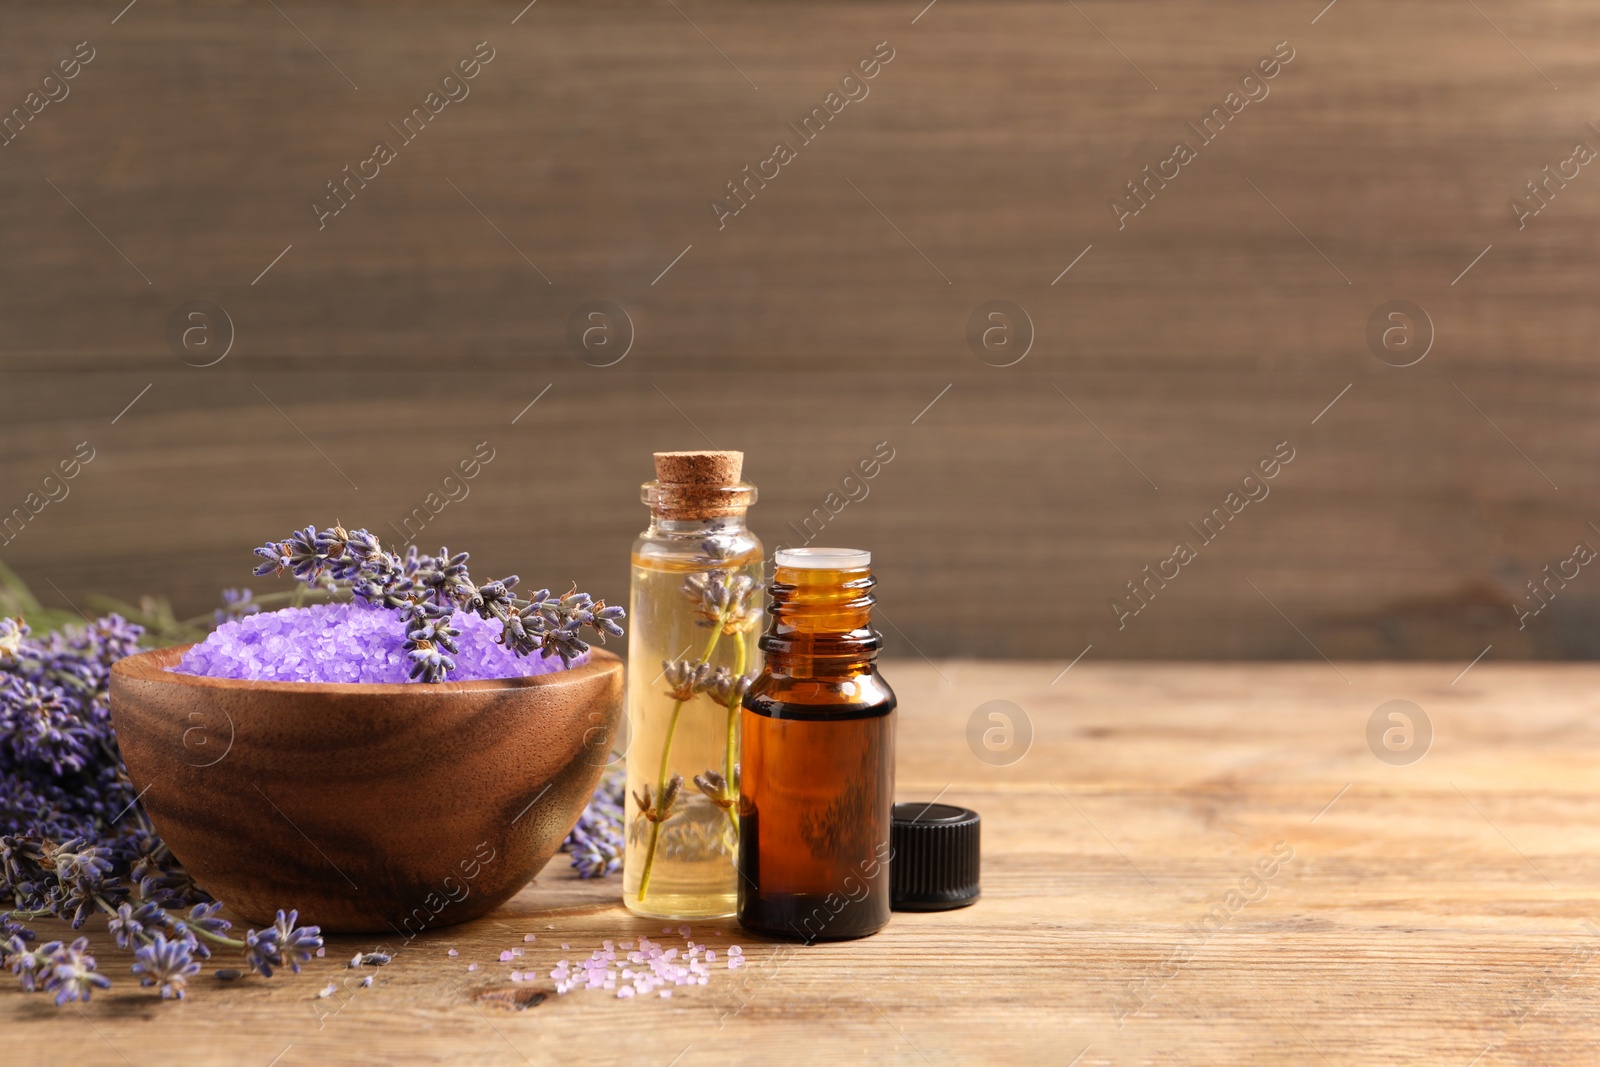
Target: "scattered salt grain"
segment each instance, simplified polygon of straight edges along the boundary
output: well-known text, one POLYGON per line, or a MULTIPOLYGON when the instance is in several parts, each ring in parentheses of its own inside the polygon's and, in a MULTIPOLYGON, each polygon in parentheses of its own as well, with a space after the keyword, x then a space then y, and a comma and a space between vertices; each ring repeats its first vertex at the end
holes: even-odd
POLYGON ((331 982, 318 993, 318 998, 325 999, 333 995, 337 990, 337 986, 331 982))
POLYGON ((468 966, 467 971, 472 972, 477 971, 479 966, 476 962, 468 966))
POLYGON ((536 935, 529 933, 524 935, 523 942, 534 942, 536 939, 536 935))
MULTIPOLYGON (((668 947, 647 937, 624 941, 606 940, 586 958, 574 962, 563 958, 549 973, 559 996, 580 989, 601 989, 615 992, 620 1000, 653 993, 669 998, 674 987, 693 987, 710 984, 711 963, 717 959, 716 951, 685 936, 684 947, 668 947)), ((733 946, 724 952, 730 970, 743 964, 742 949, 733 946)), ((525 980, 532 980, 532 972, 525 972, 525 980)))
POLYGON ((511 950, 503 950, 499 956, 499 962, 509 962, 514 958, 511 950))
POLYGON ((372 986, 375 976, 369 975, 362 979, 361 986, 366 987, 372 986))
POLYGON ((448 949, 447 955, 450 957, 455 957, 459 956, 458 950, 454 948, 448 949))

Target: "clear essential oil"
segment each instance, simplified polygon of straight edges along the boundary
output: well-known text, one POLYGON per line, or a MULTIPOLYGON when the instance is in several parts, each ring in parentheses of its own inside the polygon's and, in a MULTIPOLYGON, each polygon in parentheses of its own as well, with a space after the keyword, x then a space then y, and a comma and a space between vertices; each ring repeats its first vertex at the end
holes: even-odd
POLYGON ((807 942, 856 938, 878 932, 890 917, 891 812, 894 790, 894 739, 896 698, 874 665, 881 640, 869 626, 874 586, 869 553, 855 549, 780 549, 771 591, 771 625, 759 643, 767 663, 743 700, 742 725, 738 918, 746 928, 765 935, 807 942))
POLYGON ((745 524, 745 510, 756 500, 756 489, 740 480, 743 453, 733 452, 656 453, 657 480, 643 486, 643 499, 651 508, 651 522, 633 549, 629 638, 627 790, 623 888, 624 904, 635 913, 659 918, 694 919, 733 915, 737 876, 740 700, 761 665, 757 643, 762 609, 763 548, 745 524))

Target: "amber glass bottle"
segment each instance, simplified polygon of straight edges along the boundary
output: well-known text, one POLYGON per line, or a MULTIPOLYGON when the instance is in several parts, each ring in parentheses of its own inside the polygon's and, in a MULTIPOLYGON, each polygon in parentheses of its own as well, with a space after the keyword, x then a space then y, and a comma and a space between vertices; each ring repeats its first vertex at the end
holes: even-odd
POLYGON ((744 698, 742 716, 738 919, 753 932, 805 942, 863 937, 881 929, 890 917, 889 857, 894 778, 895 696, 874 665, 881 640, 869 626, 874 583, 868 551, 806 548, 777 551, 768 630, 760 640, 766 666, 744 698))

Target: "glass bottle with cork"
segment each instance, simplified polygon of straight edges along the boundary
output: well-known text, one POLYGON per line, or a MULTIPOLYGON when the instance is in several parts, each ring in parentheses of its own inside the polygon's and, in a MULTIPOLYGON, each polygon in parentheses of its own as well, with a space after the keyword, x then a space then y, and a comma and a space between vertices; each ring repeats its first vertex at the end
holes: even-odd
POLYGON ((757 496, 755 487, 741 480, 743 453, 735 451, 655 452, 656 480, 642 486, 642 499, 651 509, 650 525, 635 542, 632 559, 627 708, 630 738, 627 760, 628 813, 623 875, 624 904, 636 914, 675 919, 729 916, 735 911, 737 874, 740 705, 761 661, 756 644, 762 605, 763 546, 746 526, 745 513, 757 496))
POLYGON ((807 942, 855 938, 875 933, 888 922, 890 911, 891 810, 894 792, 894 740, 896 697, 875 666, 881 638, 869 627, 874 585, 870 552, 849 549, 801 548, 778 550, 771 593, 770 626, 760 642, 766 665, 743 700, 742 727, 738 920, 748 929, 766 935, 807 942))

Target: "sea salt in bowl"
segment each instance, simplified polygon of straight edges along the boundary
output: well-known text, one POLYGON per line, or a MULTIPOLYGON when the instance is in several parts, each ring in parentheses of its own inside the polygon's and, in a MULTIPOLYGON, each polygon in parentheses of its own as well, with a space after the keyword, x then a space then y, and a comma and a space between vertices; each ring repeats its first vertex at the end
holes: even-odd
MULTIPOLYGON (((412 664, 403 648, 406 626, 398 613, 357 602, 336 602, 258 613, 225 622, 199 644, 191 646, 172 670, 190 674, 255 680, 313 682, 401 683, 409 681, 412 664)), ((452 615, 451 625, 460 631, 450 680, 459 681, 521 677, 563 670, 559 656, 518 656, 500 643, 501 624, 459 610, 452 615)), ((586 662, 587 655, 573 662, 586 662)))
POLYGON ((328 932, 379 932, 404 936, 481 916, 518 892, 553 856, 588 802, 606 763, 622 711, 623 663, 600 648, 574 668, 524 677, 438 683, 289 681, 208 677, 172 671, 193 645, 143 652, 113 665, 110 686, 111 717, 130 776, 157 831, 201 886, 254 924, 270 922, 276 908, 293 908, 328 932))

